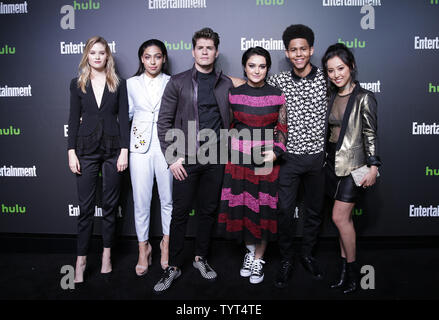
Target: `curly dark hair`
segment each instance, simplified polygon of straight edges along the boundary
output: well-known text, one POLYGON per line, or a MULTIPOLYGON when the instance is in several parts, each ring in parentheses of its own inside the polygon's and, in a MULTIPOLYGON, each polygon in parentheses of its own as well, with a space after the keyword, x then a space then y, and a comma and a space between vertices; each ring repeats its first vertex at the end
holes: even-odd
POLYGON ((302 24, 294 24, 296 25, 291 25, 285 29, 284 33, 283 31, 282 39, 284 43, 286 51, 287 50, 289 45, 290 41, 297 38, 302 38, 306 39, 310 47, 313 47, 314 43, 314 33, 311 28, 302 24))
POLYGON ((215 47, 218 51, 218 48, 220 41, 218 33, 214 32, 211 28, 206 27, 202 29, 195 32, 192 38, 193 49, 194 48, 195 48, 197 40, 201 38, 213 40, 215 47))

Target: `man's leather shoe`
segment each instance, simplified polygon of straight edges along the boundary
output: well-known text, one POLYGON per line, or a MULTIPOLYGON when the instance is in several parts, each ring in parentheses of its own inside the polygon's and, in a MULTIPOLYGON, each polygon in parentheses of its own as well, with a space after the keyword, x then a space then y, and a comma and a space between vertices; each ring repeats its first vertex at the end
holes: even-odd
POLYGON ((278 271, 276 275, 275 281, 274 283, 275 287, 280 288, 284 288, 288 286, 288 281, 291 275, 292 269, 292 264, 287 260, 282 260, 278 271))
POLYGON ((303 266, 308 272, 312 274, 315 279, 319 280, 323 279, 323 275, 318 264, 316 259, 311 256, 301 256, 301 261, 303 266))

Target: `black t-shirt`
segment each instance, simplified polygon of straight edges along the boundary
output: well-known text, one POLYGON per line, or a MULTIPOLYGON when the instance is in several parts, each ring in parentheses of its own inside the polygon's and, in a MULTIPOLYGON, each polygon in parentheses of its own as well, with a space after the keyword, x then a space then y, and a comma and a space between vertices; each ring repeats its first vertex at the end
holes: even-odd
MULTIPOLYGON (((216 80, 216 74, 214 70, 212 72, 207 74, 203 73, 197 71, 198 95, 198 104, 199 126, 199 130, 207 128, 211 129, 215 131, 219 140, 219 135, 222 124, 220 112, 214 93, 214 88, 216 80)), ((200 144, 204 144, 201 141, 200 144)))

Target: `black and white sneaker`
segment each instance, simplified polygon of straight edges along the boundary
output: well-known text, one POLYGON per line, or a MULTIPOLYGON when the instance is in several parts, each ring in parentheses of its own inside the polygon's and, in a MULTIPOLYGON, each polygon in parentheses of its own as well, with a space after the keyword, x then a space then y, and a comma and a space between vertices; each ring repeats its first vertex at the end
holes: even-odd
POLYGON ((217 274, 210 266, 204 258, 200 257, 198 261, 194 261, 193 264, 194 267, 200 271, 202 277, 207 280, 212 281, 216 280, 217 276, 217 274))
POLYGON ((264 277, 263 266, 265 263, 266 262, 261 259, 255 259, 252 266, 250 278, 250 283, 255 284, 257 284, 263 281, 264 277))
POLYGON ((251 275, 254 258, 255 256, 254 252, 247 250, 247 252, 244 258, 244 260, 242 266, 240 270, 240 275, 243 277, 248 277, 251 275))
POLYGON ((154 287, 154 291, 157 293, 160 293, 168 289, 171 285, 174 280, 178 278, 181 274, 181 270, 173 267, 170 267, 166 268, 161 278, 154 287))

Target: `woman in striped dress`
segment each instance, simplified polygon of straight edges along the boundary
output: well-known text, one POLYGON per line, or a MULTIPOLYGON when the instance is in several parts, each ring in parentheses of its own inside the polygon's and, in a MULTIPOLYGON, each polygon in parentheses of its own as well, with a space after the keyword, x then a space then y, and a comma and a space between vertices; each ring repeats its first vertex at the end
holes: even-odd
POLYGON ((240 86, 232 89, 229 94, 229 99, 233 114, 233 121, 231 127, 231 160, 226 164, 218 222, 219 234, 228 239, 235 239, 239 242, 244 242, 247 248, 240 274, 244 277, 249 277, 250 283, 260 283, 264 277, 263 266, 265 262, 263 258, 268 241, 276 240, 277 228, 277 218, 276 214, 278 197, 277 188, 277 182, 279 171, 279 165, 275 162, 285 150, 287 126, 285 98, 280 90, 267 84, 265 80, 271 65, 271 59, 268 51, 260 47, 249 48, 243 55, 242 62, 247 82, 240 86))

